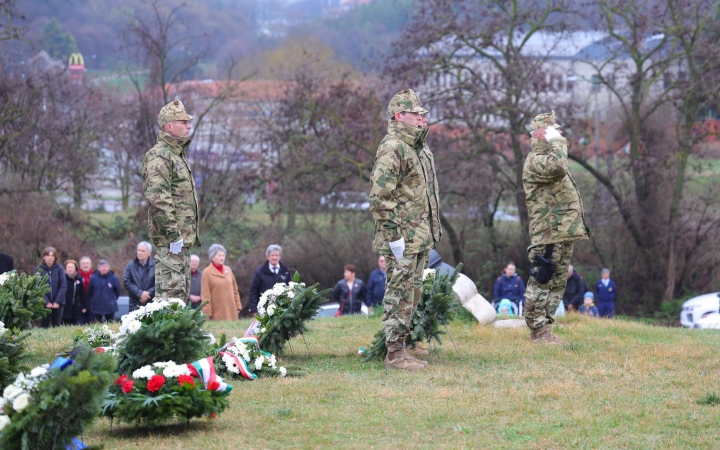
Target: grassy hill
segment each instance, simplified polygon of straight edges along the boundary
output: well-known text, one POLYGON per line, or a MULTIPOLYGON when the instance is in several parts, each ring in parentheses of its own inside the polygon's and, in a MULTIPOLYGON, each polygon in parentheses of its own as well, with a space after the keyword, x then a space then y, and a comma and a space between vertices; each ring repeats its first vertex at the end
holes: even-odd
MULTIPOLYGON (((194 421, 187 432, 182 424, 147 432, 101 419, 83 439, 88 444, 104 444, 106 449, 144 448, 156 450, 187 448, 238 449, 241 445, 248 448, 611 448, 716 448, 720 407, 697 403, 699 399, 719 391, 720 332, 655 327, 627 321, 602 321, 573 316, 560 321, 555 333, 567 342, 564 346, 541 346, 529 344, 527 329, 497 329, 456 322, 449 324, 458 354, 449 340, 429 357, 430 367, 419 373, 388 371, 379 363, 362 364, 356 353, 359 347, 368 345, 380 319, 352 317, 314 321, 306 337, 310 355, 302 342, 292 342, 296 356, 285 357, 285 362, 306 366, 308 377, 234 382, 230 408, 213 421, 194 421)), ((70 346, 73 327, 33 331, 32 344, 37 363, 49 361, 54 353, 70 346)), ((206 327, 215 334, 241 335, 249 322, 212 322, 206 327)))

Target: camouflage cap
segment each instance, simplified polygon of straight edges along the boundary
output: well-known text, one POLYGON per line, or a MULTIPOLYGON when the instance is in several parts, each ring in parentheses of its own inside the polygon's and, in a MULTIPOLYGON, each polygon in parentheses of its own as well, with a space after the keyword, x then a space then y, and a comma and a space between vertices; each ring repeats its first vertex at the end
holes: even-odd
POLYGON ((555 114, 553 109, 551 112, 537 115, 533 120, 530 125, 530 130, 542 129, 550 127, 556 128, 560 128, 562 127, 555 122, 555 114))
POLYGON ((419 97, 412 89, 407 89, 400 92, 393 97, 390 102, 387 111, 388 115, 390 118, 394 117, 396 112, 410 112, 424 114, 429 112, 422 107, 419 97))
POLYGON ((180 100, 173 100, 173 101, 164 106, 161 110, 158 117, 158 123, 161 129, 168 123, 172 122, 176 120, 191 120, 194 118, 192 116, 188 115, 183 104, 180 100))

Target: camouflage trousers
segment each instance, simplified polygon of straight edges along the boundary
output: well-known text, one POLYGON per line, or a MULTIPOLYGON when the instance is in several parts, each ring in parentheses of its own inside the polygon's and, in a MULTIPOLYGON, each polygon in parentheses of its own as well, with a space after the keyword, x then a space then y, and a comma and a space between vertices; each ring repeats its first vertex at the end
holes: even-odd
POLYGON ((176 255, 171 253, 168 247, 157 247, 155 259, 155 271, 156 289, 155 298, 179 298, 187 303, 189 299, 190 281, 190 252, 189 248, 183 247, 181 253, 176 255))
MULTIPOLYGON (((545 284, 539 284, 532 275, 528 280, 525 298, 524 317, 529 328, 537 329, 546 324, 552 324, 554 321, 553 317, 562 299, 566 287, 568 271, 573 249, 573 241, 566 241, 555 244, 552 254, 552 259, 556 265, 555 271, 550 281, 545 284)), ((528 247, 529 260, 534 261, 535 254, 543 255, 545 251, 545 244, 528 247)))
POLYGON ((387 272, 386 289, 383 301, 384 305, 384 313, 382 317, 387 344, 393 343, 409 334, 413 314, 421 298, 423 270, 427 268, 429 252, 427 251, 422 253, 406 255, 399 261, 392 255, 386 255, 387 272))

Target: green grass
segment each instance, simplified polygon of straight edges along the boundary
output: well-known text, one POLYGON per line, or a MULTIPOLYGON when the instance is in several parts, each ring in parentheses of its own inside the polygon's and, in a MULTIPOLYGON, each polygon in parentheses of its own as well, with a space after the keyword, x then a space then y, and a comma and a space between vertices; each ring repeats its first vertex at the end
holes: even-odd
MULTIPOLYGON (((449 341, 429 355, 430 367, 418 374, 386 370, 381 363, 362 364, 356 353, 360 346, 367 347, 380 324, 378 318, 351 317, 313 321, 306 336, 310 357, 302 341, 291 341, 296 356, 285 356, 284 363, 304 366, 308 373, 306 377, 234 382, 230 408, 215 420, 195 420, 186 432, 182 423, 148 432, 100 419, 83 438, 88 444, 104 444, 106 449, 145 448, 156 450, 184 448, 236 449, 242 445, 252 448, 577 448, 711 448, 717 445, 716 427, 720 410, 713 406, 720 385, 719 332, 656 327, 628 321, 604 321, 572 316, 563 319, 554 331, 567 343, 561 346, 531 345, 527 329, 498 329, 456 322, 449 325, 458 353, 449 341)), ((70 346, 73 327, 32 331, 31 344, 36 363, 50 361, 55 353, 70 346)), ((249 322, 211 322, 206 327, 215 334, 241 335, 249 322)))

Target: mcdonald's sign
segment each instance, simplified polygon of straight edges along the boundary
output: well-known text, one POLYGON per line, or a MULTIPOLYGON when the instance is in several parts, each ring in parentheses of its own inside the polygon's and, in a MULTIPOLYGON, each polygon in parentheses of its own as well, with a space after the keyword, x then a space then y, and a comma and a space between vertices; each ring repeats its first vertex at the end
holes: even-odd
POLYGON ((68 69, 72 71, 76 70, 79 71, 84 71, 85 68, 83 56, 79 53, 73 53, 70 55, 68 69))

